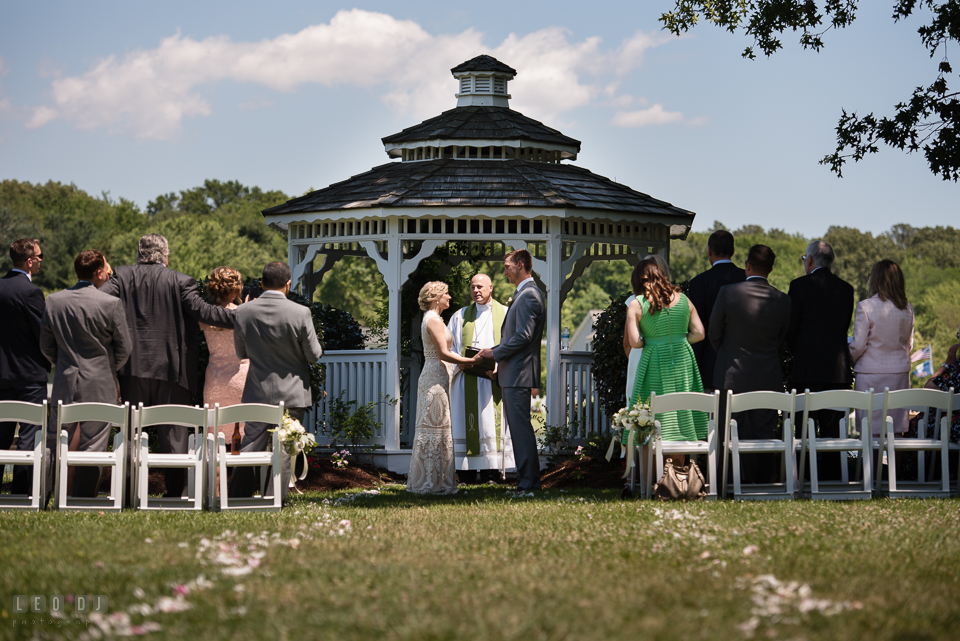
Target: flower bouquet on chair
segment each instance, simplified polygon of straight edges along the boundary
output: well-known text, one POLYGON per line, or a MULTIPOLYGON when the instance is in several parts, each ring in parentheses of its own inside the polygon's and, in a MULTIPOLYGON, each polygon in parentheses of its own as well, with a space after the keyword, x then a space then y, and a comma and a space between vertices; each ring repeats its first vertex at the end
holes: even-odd
POLYGON ((651 411, 648 403, 638 400, 636 404, 622 408, 613 415, 611 423, 615 430, 607 455, 608 461, 612 456, 616 440, 622 440, 622 435, 627 434, 626 459, 626 469, 624 478, 628 477, 634 464, 634 453, 635 447, 648 444, 655 426, 654 416, 651 411))
POLYGON ((281 447, 291 458, 292 469, 296 469, 297 456, 303 456, 303 470, 296 480, 302 480, 306 477, 308 469, 307 455, 313 452, 317 445, 313 434, 308 433, 299 421, 290 417, 288 412, 285 412, 283 423, 278 429, 278 436, 281 447))

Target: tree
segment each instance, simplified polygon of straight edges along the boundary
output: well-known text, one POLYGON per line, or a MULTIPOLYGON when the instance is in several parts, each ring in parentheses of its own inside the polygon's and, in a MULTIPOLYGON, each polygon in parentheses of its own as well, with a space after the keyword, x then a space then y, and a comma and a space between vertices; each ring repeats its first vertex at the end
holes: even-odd
MULTIPOLYGON (((942 46, 943 54, 931 83, 916 88, 908 99, 897 104, 892 116, 875 116, 872 112, 862 117, 843 110, 837 126, 837 146, 834 153, 825 155, 821 162, 842 178, 843 165, 850 159, 857 163, 868 154, 877 153, 881 143, 908 153, 922 150, 932 172, 945 180, 957 181, 960 175, 960 92, 948 90, 948 80, 953 71, 946 55, 948 41, 960 42, 960 0, 895 0, 892 17, 895 23, 927 8, 932 15, 928 23, 918 29, 919 38, 933 59, 942 46)), ((677 0, 673 11, 662 15, 660 20, 664 28, 677 35, 692 28, 701 18, 733 33, 739 30, 754 39, 754 45, 744 49, 743 57, 755 59, 754 46, 768 57, 783 47, 779 38, 786 30, 799 31, 801 47, 819 52, 824 45, 823 35, 831 28, 842 29, 855 21, 858 0, 826 0, 822 3, 811 0, 677 0)))

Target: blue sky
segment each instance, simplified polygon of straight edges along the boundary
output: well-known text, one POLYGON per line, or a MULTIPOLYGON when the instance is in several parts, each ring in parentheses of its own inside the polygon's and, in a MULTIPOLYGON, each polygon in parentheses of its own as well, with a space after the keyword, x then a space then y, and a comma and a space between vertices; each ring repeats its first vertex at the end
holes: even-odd
POLYGON ((482 52, 494 55, 520 72, 510 87, 512 107, 583 142, 577 164, 698 214, 694 230, 708 229, 718 219, 732 229, 752 223, 813 237, 838 224, 879 233, 902 221, 918 226, 958 225, 960 187, 931 175, 922 156, 887 150, 848 167, 840 180, 816 162, 834 149, 834 128, 842 110, 887 114, 917 86, 931 83, 939 57, 931 60, 916 35, 921 17, 894 24, 890 2, 864 2, 853 28, 827 33, 827 48, 819 54, 801 51, 792 33, 784 36, 785 50, 768 59, 745 60, 739 55, 749 40, 703 24, 681 39, 662 32, 657 18, 672 2, 586 3, 578 2, 365 2, 353 5, 322 2, 77 2, 5 3, 0 30, 0 179, 73 183, 88 192, 132 199, 142 207, 157 195, 199 185, 207 178, 234 180, 295 195, 336 182, 388 161, 379 139, 455 106, 456 84, 448 69, 482 52))

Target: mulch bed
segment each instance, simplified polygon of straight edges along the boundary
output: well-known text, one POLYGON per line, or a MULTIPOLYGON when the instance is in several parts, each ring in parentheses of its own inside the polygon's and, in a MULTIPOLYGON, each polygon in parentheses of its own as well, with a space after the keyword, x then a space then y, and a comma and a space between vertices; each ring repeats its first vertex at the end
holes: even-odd
POLYGON ((596 458, 586 456, 581 459, 574 458, 563 461, 557 465, 542 471, 541 476, 542 485, 544 489, 580 489, 584 488, 605 489, 620 489, 624 487, 625 481, 622 477, 624 469, 624 463, 619 459, 614 459, 609 463, 604 457, 596 458))
MULTIPOLYGON (((337 468, 329 457, 311 458, 307 479, 297 482, 297 488, 303 491, 324 491, 348 489, 369 489, 392 483, 405 483, 405 477, 369 464, 358 464, 352 461, 345 467, 337 468)), ((541 477, 543 489, 578 489, 582 488, 617 489, 624 487, 623 472, 623 462, 618 459, 608 462, 603 458, 594 458, 587 456, 581 459, 569 459, 542 471, 541 477)), ((161 496, 164 492, 164 480, 162 471, 152 471, 149 476, 149 494, 161 496)), ((101 491, 109 492, 112 468, 105 468, 101 482, 101 491)))

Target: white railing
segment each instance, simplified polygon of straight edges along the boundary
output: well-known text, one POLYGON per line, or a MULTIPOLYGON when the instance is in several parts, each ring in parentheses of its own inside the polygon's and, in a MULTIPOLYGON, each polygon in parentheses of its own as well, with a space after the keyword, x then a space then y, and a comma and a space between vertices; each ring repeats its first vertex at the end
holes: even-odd
MULTIPOLYGON (((386 424, 386 411, 392 411, 391 407, 385 403, 380 402, 387 394, 387 350, 332 350, 324 352, 321 362, 325 367, 325 380, 321 387, 321 400, 311 408, 305 418, 307 425, 313 427, 318 444, 322 446, 329 445, 330 441, 326 420, 333 399, 340 399, 345 402, 356 401, 356 405, 351 406, 351 410, 370 402, 375 402, 374 415, 381 425, 386 424)), ((374 446, 385 444, 385 436, 383 428, 376 430, 369 444, 374 446)))
MULTIPOLYGON (((326 419, 332 399, 341 398, 344 402, 357 401, 353 409, 369 402, 378 402, 375 408, 376 421, 385 424, 385 412, 394 410, 388 404, 379 403, 386 394, 387 350, 332 350, 325 352, 321 362, 326 368, 325 381, 321 388, 325 394, 317 404, 308 411, 305 421, 307 428, 315 433, 318 444, 322 447, 328 446, 330 441, 326 419)), ((560 355, 561 371, 560 391, 566 395, 563 414, 558 420, 551 416, 546 420, 551 424, 569 425, 569 438, 574 442, 583 441, 590 432, 609 433, 610 424, 597 395, 593 372, 593 352, 562 351, 560 355)), ((403 385, 401 392, 401 442, 410 445, 415 427, 417 378, 420 370, 418 361, 412 357, 405 357, 400 360, 403 385)), ((381 446, 385 444, 384 429, 376 430, 368 445, 381 446)))
MULTIPOLYGON (((585 351, 560 351, 561 372, 560 391, 566 394, 563 414, 558 423, 568 425, 570 429, 569 438, 575 442, 586 439, 590 432, 597 432, 606 435, 610 432, 610 420, 604 411, 597 393, 593 372, 594 353, 585 351)), ((548 421, 553 422, 552 416, 548 421)))

